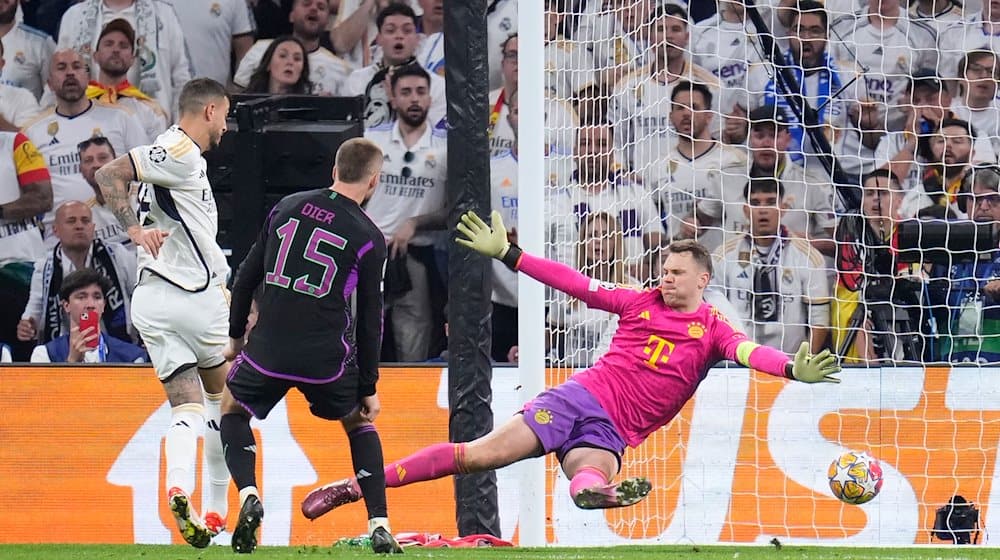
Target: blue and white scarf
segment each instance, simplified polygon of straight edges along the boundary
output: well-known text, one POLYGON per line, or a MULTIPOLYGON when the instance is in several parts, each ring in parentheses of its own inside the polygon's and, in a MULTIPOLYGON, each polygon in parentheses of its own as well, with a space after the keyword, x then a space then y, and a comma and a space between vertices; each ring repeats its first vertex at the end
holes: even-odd
MULTIPOLYGON (((765 91, 764 105, 773 104, 781 110, 790 126, 789 131, 792 137, 792 141, 789 147, 790 158, 793 162, 801 163, 804 158, 803 148, 804 128, 795 115, 786 99, 787 92, 793 90, 790 86, 782 82, 782 94, 777 94, 776 81, 781 79, 781 74, 776 72, 774 78, 768 82, 765 91)), ((823 106, 823 110, 818 113, 819 124, 824 124, 832 108, 831 95, 842 87, 842 83, 834 61, 828 52, 824 52, 823 68, 818 70, 819 74, 818 89, 815 102, 817 107, 823 106)), ((812 97, 805 91, 805 74, 803 69, 793 62, 792 54, 789 50, 784 56, 784 65, 790 68, 794 73, 799 86, 799 93, 805 98, 812 97)))

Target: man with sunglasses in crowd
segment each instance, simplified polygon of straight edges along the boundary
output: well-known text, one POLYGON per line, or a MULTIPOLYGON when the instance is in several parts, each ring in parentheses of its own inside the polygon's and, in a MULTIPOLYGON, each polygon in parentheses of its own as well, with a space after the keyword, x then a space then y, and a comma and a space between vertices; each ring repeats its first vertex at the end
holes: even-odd
POLYGON ((430 75, 418 65, 408 65, 390 74, 391 102, 397 120, 369 129, 364 136, 384 149, 384 162, 379 183, 365 209, 386 237, 389 253, 386 287, 388 315, 386 333, 395 344, 384 344, 384 350, 395 350, 395 356, 384 356, 391 361, 422 362, 430 357, 431 347, 443 333, 443 301, 432 301, 432 294, 439 298, 445 291, 436 263, 434 245, 438 236, 433 230, 444 230, 447 213, 445 195, 447 141, 445 129, 433 127, 426 118, 432 102, 430 75))
MULTIPOLYGON (((1000 249, 995 249, 987 255, 979 255, 975 261, 962 260, 948 266, 935 266, 936 277, 948 280, 944 282, 932 282, 931 286, 942 288, 931 292, 935 309, 941 310, 947 317, 938 317, 941 333, 940 360, 956 363, 968 362, 982 364, 1000 362, 1000 249)), ((995 239, 1000 226, 1000 168, 991 165, 975 167, 972 173, 972 192, 967 209, 971 218, 977 222, 991 224, 995 239)))

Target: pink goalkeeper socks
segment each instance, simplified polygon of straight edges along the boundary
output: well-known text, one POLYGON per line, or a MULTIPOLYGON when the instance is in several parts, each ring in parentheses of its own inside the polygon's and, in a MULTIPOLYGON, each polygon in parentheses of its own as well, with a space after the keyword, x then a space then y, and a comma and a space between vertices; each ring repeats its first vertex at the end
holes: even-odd
POLYGON ((435 479, 465 471, 464 470, 465 444, 442 443, 429 446, 401 460, 387 464, 384 471, 386 487, 397 487, 417 482, 435 479))
POLYGON ((570 492, 571 496, 575 496, 583 489, 599 486, 607 485, 609 481, 603 472, 593 467, 583 467, 575 474, 571 481, 570 488, 570 492))

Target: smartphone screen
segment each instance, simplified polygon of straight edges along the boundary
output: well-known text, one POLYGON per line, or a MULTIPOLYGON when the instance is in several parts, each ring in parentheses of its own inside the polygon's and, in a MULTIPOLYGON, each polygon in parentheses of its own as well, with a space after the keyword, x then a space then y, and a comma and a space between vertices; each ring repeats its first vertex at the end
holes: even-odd
MULTIPOLYGON (((98 329, 99 315, 93 312, 85 312, 81 314, 79 326, 81 333, 89 328, 93 327, 94 329, 98 329)), ((96 348, 99 344, 99 339, 95 338, 94 340, 88 342, 87 345, 90 348, 96 348)))

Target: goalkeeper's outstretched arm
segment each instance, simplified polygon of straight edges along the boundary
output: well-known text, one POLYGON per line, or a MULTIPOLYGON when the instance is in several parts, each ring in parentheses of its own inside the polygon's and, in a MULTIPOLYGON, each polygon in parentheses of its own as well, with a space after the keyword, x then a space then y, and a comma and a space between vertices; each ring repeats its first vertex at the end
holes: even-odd
POLYGON ((618 314, 622 312, 630 299, 639 293, 632 289, 610 285, 588 277, 567 265, 525 253, 516 245, 511 244, 507 239, 507 233, 499 213, 494 211, 491 217, 492 227, 481 220, 475 213, 471 211, 462 216, 462 221, 456 226, 461 235, 456 238, 457 242, 482 254, 500 260, 512 270, 522 272, 544 284, 559 290, 586 303, 590 307, 618 314))

